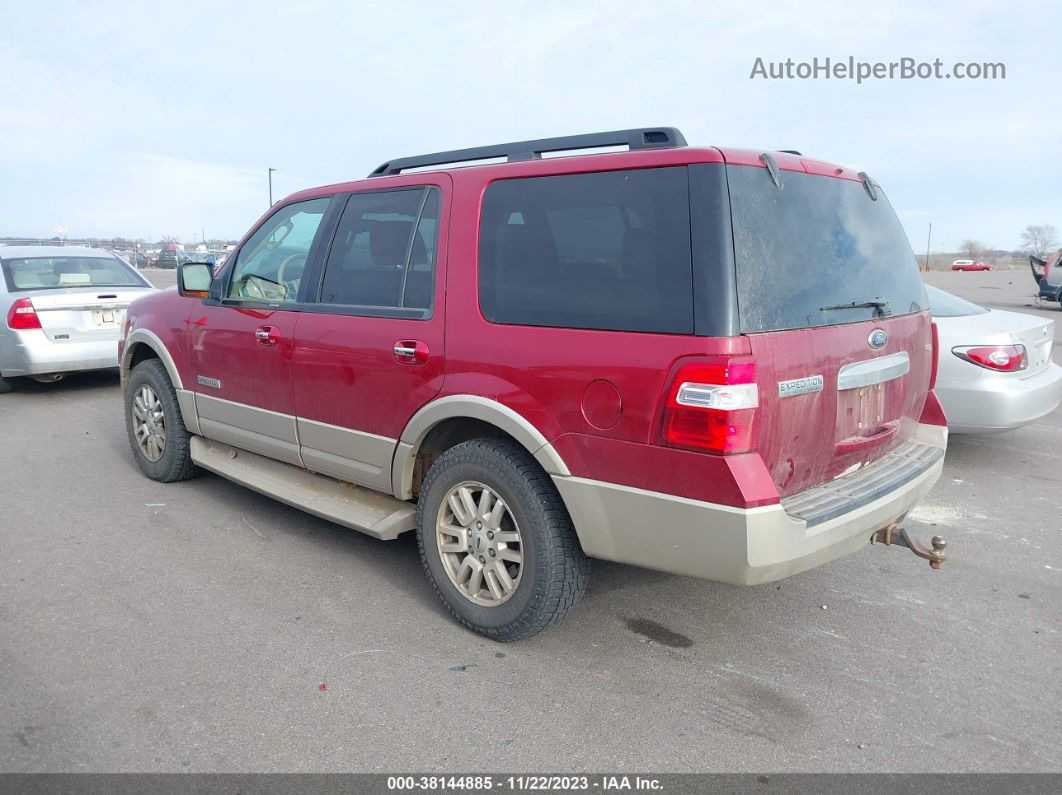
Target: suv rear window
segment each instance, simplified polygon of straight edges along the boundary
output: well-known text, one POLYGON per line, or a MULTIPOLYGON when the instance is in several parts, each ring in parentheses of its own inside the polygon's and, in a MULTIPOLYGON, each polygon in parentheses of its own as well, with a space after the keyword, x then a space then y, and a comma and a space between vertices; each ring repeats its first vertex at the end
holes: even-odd
POLYGON ((492 322, 522 325, 693 334, 692 265, 689 220, 689 184, 685 166, 501 180, 491 184, 484 194, 479 243, 479 301, 484 316, 492 322))
POLYGON ((868 320, 875 317, 875 307, 835 308, 845 304, 888 301, 883 310, 889 315, 903 315, 927 309, 928 302, 913 252, 902 227, 881 189, 877 188, 877 201, 871 199, 860 181, 781 171, 782 189, 777 188, 764 168, 728 165, 741 331, 747 333, 821 326, 868 320))

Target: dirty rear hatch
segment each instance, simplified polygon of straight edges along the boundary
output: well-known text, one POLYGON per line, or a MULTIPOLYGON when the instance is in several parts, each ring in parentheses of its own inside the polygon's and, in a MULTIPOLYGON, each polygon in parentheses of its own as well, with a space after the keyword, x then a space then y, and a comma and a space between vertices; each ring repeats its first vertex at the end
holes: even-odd
POLYGON ((879 185, 867 185, 852 172, 802 160, 805 171, 779 170, 775 181, 765 167, 731 164, 727 169, 734 235, 740 327, 749 340, 756 364, 760 403, 754 445, 766 463, 781 496, 794 495, 884 459, 910 444, 929 389, 933 357, 931 321, 924 287, 907 237, 879 185))

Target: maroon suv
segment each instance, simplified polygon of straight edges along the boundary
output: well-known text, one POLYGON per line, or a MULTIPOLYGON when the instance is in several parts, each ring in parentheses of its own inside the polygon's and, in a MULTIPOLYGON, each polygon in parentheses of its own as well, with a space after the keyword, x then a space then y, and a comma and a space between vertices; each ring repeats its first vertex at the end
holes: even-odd
POLYGON ((759 584, 800 572, 878 540, 906 543, 939 566, 942 545, 929 552, 896 525, 940 475, 946 443, 945 419, 933 394, 934 335, 915 256, 880 186, 864 174, 792 153, 688 147, 678 130, 655 128, 505 144, 390 161, 363 180, 299 192, 269 209, 214 277, 206 264, 182 265, 178 290, 138 299, 129 309, 121 358, 127 423, 135 458, 147 476, 164 482, 190 478, 200 466, 312 513, 385 540, 415 529, 425 570, 447 608, 464 625, 498 641, 524 638, 553 624, 577 602, 586 587, 591 557, 732 583, 759 584), (623 143, 629 151, 542 157, 623 143))

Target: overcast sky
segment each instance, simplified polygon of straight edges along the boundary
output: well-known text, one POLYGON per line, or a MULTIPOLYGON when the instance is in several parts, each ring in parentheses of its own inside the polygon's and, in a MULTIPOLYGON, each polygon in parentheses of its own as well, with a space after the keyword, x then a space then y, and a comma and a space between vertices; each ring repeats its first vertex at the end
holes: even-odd
POLYGON ((266 168, 273 167, 276 198, 304 187, 362 177, 381 161, 398 156, 511 140, 648 125, 677 125, 692 144, 788 149, 867 170, 884 185, 918 252, 926 246, 927 223, 933 222, 933 250, 952 250, 967 236, 1001 248, 1017 248, 1024 225, 1049 222, 1062 229, 1062 12, 1058 3, 955 2, 661 2, 346 2, 323 0, 276 2, 4 2, 0 46, 0 235, 50 236, 55 225, 66 225, 68 237, 118 236, 240 237, 268 206, 266 168), (816 56, 869 61, 922 60, 1005 62, 1006 80, 767 81, 748 77, 755 61, 808 60, 816 56))

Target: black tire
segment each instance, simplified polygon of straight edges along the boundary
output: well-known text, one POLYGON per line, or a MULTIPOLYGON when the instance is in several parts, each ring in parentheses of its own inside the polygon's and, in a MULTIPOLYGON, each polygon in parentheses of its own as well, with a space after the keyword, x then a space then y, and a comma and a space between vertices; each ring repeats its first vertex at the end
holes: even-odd
POLYGON ((417 535, 422 565, 439 598, 455 620, 472 631, 501 643, 527 638, 545 630, 566 615, 580 600, 589 580, 590 560, 583 554, 566 508, 548 475, 525 449, 509 439, 477 439, 452 447, 435 461, 422 484, 417 513, 417 535), (452 489, 471 481, 484 485, 500 496, 519 531, 522 558, 520 575, 508 600, 492 606, 477 605, 461 591, 448 575, 437 538, 436 524, 444 501, 452 489))
POLYGON ((147 359, 134 367, 125 388, 124 403, 127 434, 134 456, 141 471, 151 479, 162 482, 173 482, 193 478, 198 473, 190 454, 190 441, 191 435, 185 427, 175 391, 164 366, 159 359, 147 359), (149 459, 136 440, 133 415, 133 398, 141 387, 146 385, 151 388, 157 397, 163 411, 165 444, 160 458, 155 461, 149 459))
POLYGON ((13 386, 10 381, 1 376, 0 377, 0 394, 5 394, 10 392, 13 390, 13 386))

